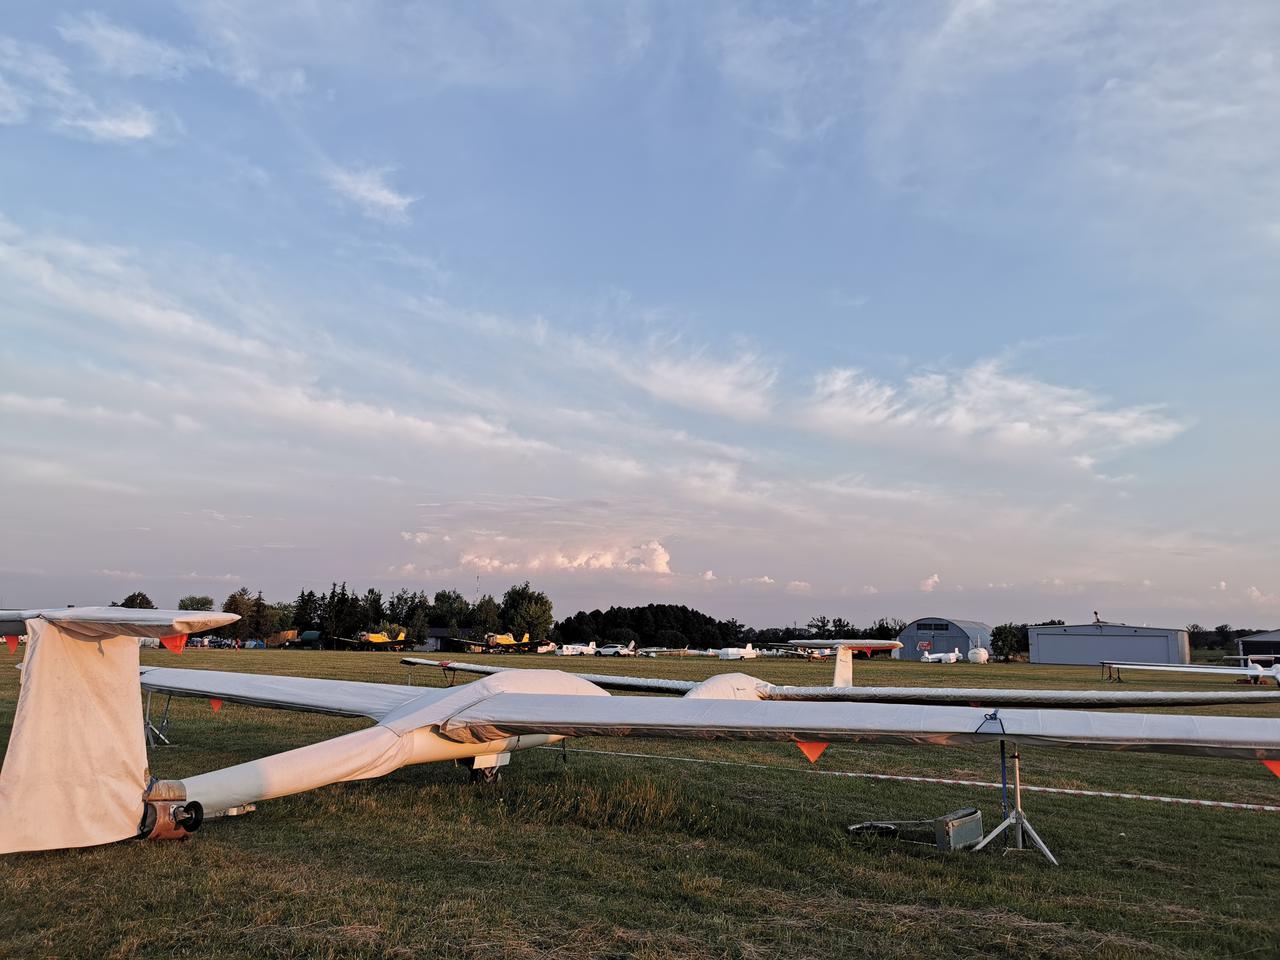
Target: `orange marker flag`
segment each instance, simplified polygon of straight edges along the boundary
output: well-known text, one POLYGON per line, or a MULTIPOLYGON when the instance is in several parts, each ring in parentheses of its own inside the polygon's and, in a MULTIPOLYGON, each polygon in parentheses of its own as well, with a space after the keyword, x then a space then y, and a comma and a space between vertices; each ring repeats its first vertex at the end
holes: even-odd
POLYGON ((215 713, 219 712, 223 702, 221 699, 214 698, 210 698, 210 704, 212 709, 215 713))
POLYGON ((4 635, 4 641, 8 646, 11 654, 16 654, 19 643, 19 636, 15 635, 4 635))
POLYGON ((1268 770, 1278 777, 1280 777, 1280 760, 1263 760, 1262 762, 1268 770))
POLYGON ((815 742, 797 741, 797 745, 811 763, 815 763, 830 744, 826 742, 815 742))
POLYGON ((178 634, 160 638, 160 643, 167 649, 173 653, 177 654, 181 654, 187 642, 188 634, 178 634))

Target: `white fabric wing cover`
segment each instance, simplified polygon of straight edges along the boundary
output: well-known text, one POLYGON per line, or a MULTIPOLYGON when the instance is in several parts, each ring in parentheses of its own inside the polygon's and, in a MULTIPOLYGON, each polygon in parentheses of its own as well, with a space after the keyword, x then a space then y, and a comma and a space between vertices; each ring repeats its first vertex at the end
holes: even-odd
POLYGON ((28 621, 28 640, 16 716, 0 777, 0 853, 91 846, 136 836, 148 773, 140 690, 138 684, 139 654, 136 636, 114 636, 93 640, 79 639, 55 624, 39 619, 28 621))

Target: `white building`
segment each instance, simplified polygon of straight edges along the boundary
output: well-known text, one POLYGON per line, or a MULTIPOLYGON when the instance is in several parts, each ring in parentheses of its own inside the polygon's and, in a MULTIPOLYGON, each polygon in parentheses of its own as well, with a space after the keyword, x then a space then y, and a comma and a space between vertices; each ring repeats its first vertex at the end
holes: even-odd
POLYGON ((1188 633, 1181 629, 1151 627, 1102 622, 1059 626, 1033 626, 1028 628, 1030 659, 1032 663, 1097 665, 1103 661, 1119 661, 1182 664, 1190 663, 1190 646, 1188 633))

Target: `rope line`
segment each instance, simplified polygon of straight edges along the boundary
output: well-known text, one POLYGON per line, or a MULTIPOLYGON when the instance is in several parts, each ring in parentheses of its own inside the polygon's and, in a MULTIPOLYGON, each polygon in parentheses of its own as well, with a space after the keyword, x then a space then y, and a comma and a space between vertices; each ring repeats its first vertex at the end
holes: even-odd
MULTIPOLYGON (((1280 813, 1280 805, 1259 804, 1130 793, 1023 785, 1022 789, 1027 792, 1115 799, 1137 800, 1170 804, 1275 813, 1280 813)), ((971 781, 959 779, 846 771, 815 770, 806 772, 819 775, 883 781, 905 782, 1000 789, 1002 785, 996 782, 971 781)), ((772 770, 789 769, 777 765, 665 755, 573 748, 544 747, 539 749, 563 749, 567 753, 574 753, 635 758, 772 770)))

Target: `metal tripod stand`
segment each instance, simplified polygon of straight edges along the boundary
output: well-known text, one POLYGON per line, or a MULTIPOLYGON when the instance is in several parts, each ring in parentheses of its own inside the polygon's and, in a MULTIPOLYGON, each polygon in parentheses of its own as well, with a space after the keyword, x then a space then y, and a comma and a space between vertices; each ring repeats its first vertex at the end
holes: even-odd
MULTIPOLYGON (((1014 848, 1019 850, 1024 849, 1024 837, 1029 837, 1033 845, 1056 867, 1060 864, 1035 831, 1023 811, 1021 801, 1020 755, 1015 741, 1012 756, 1013 766, 1014 798, 1013 805, 1006 818, 979 842, 973 849, 978 852, 989 845, 995 838, 1011 828, 1013 829, 1014 848)), ((1006 754, 1006 741, 1000 740, 1000 749, 1002 784, 1007 789, 1006 754)))

